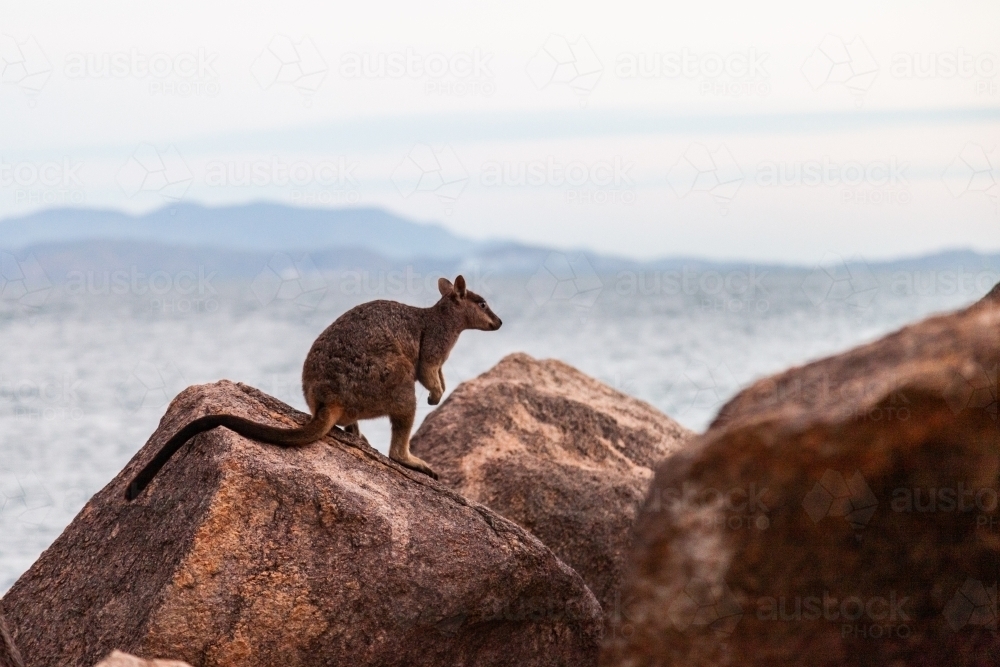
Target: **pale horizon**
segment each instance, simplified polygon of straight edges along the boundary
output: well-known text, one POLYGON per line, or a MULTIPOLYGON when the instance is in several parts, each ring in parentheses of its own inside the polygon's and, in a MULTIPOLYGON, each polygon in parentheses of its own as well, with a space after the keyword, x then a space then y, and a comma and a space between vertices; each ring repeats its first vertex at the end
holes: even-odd
POLYGON ((310 207, 376 206, 413 221, 438 223, 466 239, 499 239, 643 259, 680 255, 808 264, 829 253, 878 259, 918 256, 958 247, 986 253, 1000 250, 1000 45, 992 28, 1000 22, 1000 6, 979 1, 914 8, 907 3, 785 9, 784 4, 653 7, 628 2, 613 9, 566 3, 537 7, 523 3, 472 13, 459 2, 420 7, 394 2, 339 8, 304 2, 248 10, 231 2, 207 7, 185 2, 168 5, 115 3, 99 11, 64 3, 13 6, 0 29, 4 70, 0 122, 7 130, 0 156, 0 220, 62 205, 142 213, 178 201, 214 206, 263 201, 310 207))

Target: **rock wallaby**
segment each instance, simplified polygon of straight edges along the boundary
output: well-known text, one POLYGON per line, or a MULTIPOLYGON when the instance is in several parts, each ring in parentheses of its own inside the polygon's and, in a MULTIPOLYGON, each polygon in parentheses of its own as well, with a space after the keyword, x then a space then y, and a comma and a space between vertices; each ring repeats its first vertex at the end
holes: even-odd
POLYGON ((4 617, 0 611, 0 667, 24 667, 24 664, 7 626, 4 617))
POLYGON ((284 447, 303 446, 323 438, 336 424, 359 436, 358 420, 389 416, 392 426, 390 458, 405 466, 437 478, 436 474, 426 463, 409 452, 409 441, 416 410, 415 382, 419 381, 429 391, 428 404, 438 405, 446 387, 441 367, 464 329, 495 331, 503 324, 482 297, 467 289, 465 279, 460 274, 453 284, 445 278, 439 279, 440 300, 430 308, 420 308, 386 300, 371 301, 352 308, 331 324, 315 341, 303 365, 302 386, 312 418, 299 428, 277 428, 232 415, 210 415, 193 420, 173 436, 127 486, 126 499, 135 499, 176 451, 195 435, 221 425, 249 438, 284 447))

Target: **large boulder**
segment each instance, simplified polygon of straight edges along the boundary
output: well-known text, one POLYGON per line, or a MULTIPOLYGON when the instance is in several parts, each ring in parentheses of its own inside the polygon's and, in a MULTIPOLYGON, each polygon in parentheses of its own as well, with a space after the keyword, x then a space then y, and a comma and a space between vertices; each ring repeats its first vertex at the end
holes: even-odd
POLYGON ((985 304, 996 305, 1000 304, 1000 283, 996 284, 987 295, 984 296, 981 303, 985 305, 985 304))
POLYGON ((660 466, 636 524, 637 537, 624 592, 624 623, 607 634, 603 666, 732 665, 987 665, 1000 660, 996 585, 1000 572, 1000 431, 997 420, 998 370, 1000 366, 1000 309, 985 301, 963 311, 929 319, 862 347, 759 381, 728 402, 708 432, 660 466), (749 512, 758 515, 752 522, 730 520, 749 512))
POLYGON ((186 389, 174 401, 147 444, 112 482, 93 497, 60 537, 10 590, 2 602, 30 667, 93 664, 116 648, 143 657, 168 656, 197 666, 442 665, 586 665, 595 663, 602 629, 601 609, 581 578, 532 535, 483 506, 472 503, 428 477, 397 465, 358 439, 341 433, 301 449, 284 449, 247 440, 222 427, 199 436, 178 452, 141 496, 130 504, 124 498, 126 484, 164 440, 186 423, 204 414, 223 412, 285 426, 302 422, 306 416, 250 387, 225 381, 186 389))
POLYGON ((486 373, 457 387, 444 403, 427 417, 413 439, 412 450, 431 464, 451 488, 527 528, 581 574, 609 615, 616 614, 622 570, 631 542, 632 524, 653 475, 652 469, 663 458, 682 447, 693 434, 646 403, 626 395, 557 360, 537 360, 525 354, 511 354, 486 373))
POLYGON ((0 612, 0 667, 24 667, 24 664, 7 625, 4 616, 0 612))

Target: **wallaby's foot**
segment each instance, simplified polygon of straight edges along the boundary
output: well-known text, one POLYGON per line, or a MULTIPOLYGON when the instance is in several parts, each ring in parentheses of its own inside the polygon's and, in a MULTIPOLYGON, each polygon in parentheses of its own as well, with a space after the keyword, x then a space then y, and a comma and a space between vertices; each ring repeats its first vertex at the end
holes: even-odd
POLYGON ((368 445, 371 446, 369 442, 365 436, 361 433, 360 428, 358 422, 353 423, 343 427, 344 432, 359 438, 363 441, 368 445))
POLYGON ((419 458, 411 454, 406 461, 401 460, 397 462, 406 467, 416 471, 420 472, 429 476, 438 481, 439 477, 438 474, 425 462, 419 458))

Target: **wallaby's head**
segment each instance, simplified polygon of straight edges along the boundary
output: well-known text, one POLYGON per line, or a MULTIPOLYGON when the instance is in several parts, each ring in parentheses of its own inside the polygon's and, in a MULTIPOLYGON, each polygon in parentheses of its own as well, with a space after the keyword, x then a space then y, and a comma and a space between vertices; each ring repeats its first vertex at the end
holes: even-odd
POLYGON ((460 274, 453 283, 443 277, 439 279, 438 286, 442 297, 439 303, 449 310, 454 309, 460 317, 465 329, 474 329, 488 331, 494 331, 500 328, 502 321, 490 308, 483 297, 467 289, 464 277, 460 274))

